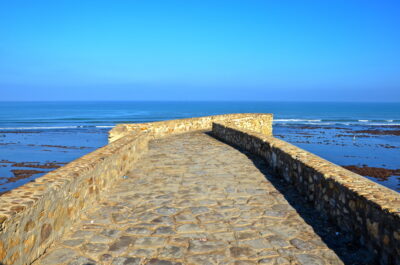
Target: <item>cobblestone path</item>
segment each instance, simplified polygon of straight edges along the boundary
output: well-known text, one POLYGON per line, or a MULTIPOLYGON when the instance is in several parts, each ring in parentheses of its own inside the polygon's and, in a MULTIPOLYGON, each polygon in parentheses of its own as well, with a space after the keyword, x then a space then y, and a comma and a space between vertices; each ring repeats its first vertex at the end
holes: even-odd
POLYGON ((197 132, 165 138, 151 142, 149 151, 137 164, 127 178, 123 178, 111 192, 105 194, 104 199, 84 214, 81 222, 76 224, 64 238, 55 244, 38 260, 33 264, 38 265, 62 264, 77 265, 101 264, 126 265, 146 264, 161 265, 194 264, 308 264, 343 264, 336 254, 326 246, 313 230, 288 203, 283 195, 278 192, 247 156, 235 149, 203 133, 197 132))

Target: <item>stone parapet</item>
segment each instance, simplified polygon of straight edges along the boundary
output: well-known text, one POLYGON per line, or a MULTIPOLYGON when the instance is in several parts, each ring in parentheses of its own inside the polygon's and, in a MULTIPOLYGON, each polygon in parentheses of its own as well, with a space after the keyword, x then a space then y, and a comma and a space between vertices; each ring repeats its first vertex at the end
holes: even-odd
POLYGON ((272 114, 231 114, 206 117, 149 123, 116 126, 110 133, 110 144, 107 145, 37 179, 0 196, 0 265, 21 265, 30 264, 41 255, 51 244, 62 236, 80 216, 83 211, 99 200, 104 192, 113 187, 115 183, 129 171, 133 169, 135 161, 146 151, 149 140, 163 136, 197 130, 210 130, 213 121, 230 121, 237 126, 269 135, 272 135, 272 114))
POLYGON ((375 252, 381 264, 400 264, 400 194, 367 179, 286 142, 276 138, 238 127, 233 123, 228 122, 224 123, 213 123, 212 134, 223 141, 241 148, 262 157, 274 174, 280 176, 295 186, 314 206, 318 210, 336 224, 346 236, 351 236, 362 244, 367 246, 370 250, 375 252))
POLYGON ((29 183, 3 194, 0 198, 0 264, 8 265, 15 264, 29 264, 41 255, 51 243, 59 238, 79 216, 81 212, 97 201, 104 190, 110 188, 114 183, 131 169, 134 163, 147 148, 148 140, 148 133, 143 132, 135 135, 130 135, 80 158, 29 183))
POLYGON ((230 122, 238 127, 258 132, 267 135, 272 135, 272 123, 273 115, 271 114, 243 113, 245 114, 231 114, 210 116, 195 118, 181 119, 147 123, 131 124, 119 124, 109 132, 109 142, 112 142, 128 134, 135 133, 142 131, 149 131, 154 138, 155 138, 177 133, 183 133, 195 130, 211 130, 213 122, 230 122))

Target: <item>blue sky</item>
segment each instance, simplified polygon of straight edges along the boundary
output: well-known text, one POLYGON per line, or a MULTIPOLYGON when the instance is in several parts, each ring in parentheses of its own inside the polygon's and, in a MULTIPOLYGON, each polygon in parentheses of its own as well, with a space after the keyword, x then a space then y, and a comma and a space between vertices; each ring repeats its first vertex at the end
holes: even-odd
POLYGON ((224 0, 214 1, 201 0, 119 1, 68 1, 15 0, 0 2, 0 100, 271 100, 328 101, 400 101, 400 1, 341 0, 311 1, 224 0))

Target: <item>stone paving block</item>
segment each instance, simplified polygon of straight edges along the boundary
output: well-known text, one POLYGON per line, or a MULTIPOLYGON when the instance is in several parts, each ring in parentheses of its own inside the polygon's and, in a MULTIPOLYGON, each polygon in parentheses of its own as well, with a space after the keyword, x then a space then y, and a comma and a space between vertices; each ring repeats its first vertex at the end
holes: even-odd
POLYGON ((64 249, 54 249, 50 252, 42 257, 38 263, 38 264, 45 265, 55 265, 69 261, 74 255, 77 255, 77 252, 71 249, 67 248, 62 248, 64 249))
POLYGON ((135 243, 135 247, 152 248, 161 247, 166 241, 166 239, 162 237, 141 237, 143 238, 138 238, 135 243))
POLYGON ((141 259, 140 258, 128 257, 118 257, 113 259, 111 264, 114 265, 140 265, 141 261, 141 259))
POLYGON ((152 232, 153 231, 149 229, 144 227, 130 227, 124 231, 128 234, 137 235, 150 235, 152 232))
POLYGON ((190 223, 191 224, 187 224, 179 225, 176 229, 178 233, 188 233, 199 232, 203 232, 204 230, 198 224, 194 224, 190 223))
POLYGON ((109 246, 108 251, 110 252, 117 253, 121 253, 125 252, 126 249, 131 246, 135 243, 136 238, 131 236, 122 236, 119 238, 109 246))
POLYGON ((74 257, 71 261, 66 264, 68 265, 96 265, 96 261, 92 259, 85 257, 79 256, 81 257, 74 257))

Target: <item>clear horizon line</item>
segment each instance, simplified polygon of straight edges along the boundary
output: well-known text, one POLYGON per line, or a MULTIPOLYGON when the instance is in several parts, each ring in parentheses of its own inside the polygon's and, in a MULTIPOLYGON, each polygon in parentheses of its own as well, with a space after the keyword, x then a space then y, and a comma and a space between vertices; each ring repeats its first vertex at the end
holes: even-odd
POLYGON ((323 100, 309 100, 311 101, 303 100, 181 100, 177 99, 167 100, 112 100, 93 100, 83 99, 65 100, 61 100, 55 99, 57 100, 0 100, 0 103, 23 103, 21 102, 28 103, 33 103, 38 102, 36 103, 44 102, 48 103, 55 102, 166 102, 164 103, 171 102, 248 102, 274 102, 295 103, 400 103, 400 101, 361 101, 343 100, 339 101, 323 100))

